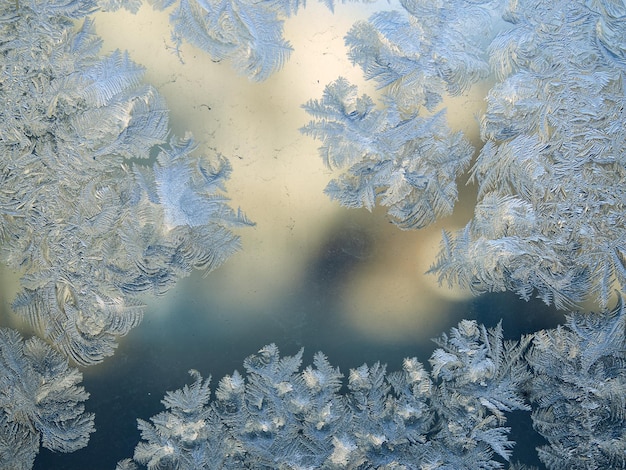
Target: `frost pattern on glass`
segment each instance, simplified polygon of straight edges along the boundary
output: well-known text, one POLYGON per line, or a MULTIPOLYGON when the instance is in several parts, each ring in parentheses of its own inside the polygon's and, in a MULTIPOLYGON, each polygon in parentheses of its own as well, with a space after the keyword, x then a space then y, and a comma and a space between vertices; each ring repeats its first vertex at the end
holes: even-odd
POLYGON ((341 78, 326 87, 322 100, 310 100, 303 108, 315 119, 301 130, 323 142, 319 153, 328 167, 344 170, 343 174, 330 182, 325 192, 345 206, 373 208, 376 203, 389 207, 389 216, 402 229, 426 227, 440 217, 450 215, 457 200, 456 179, 466 171, 474 150, 459 132, 452 132, 447 125, 444 111, 423 115, 422 110, 433 111, 446 94, 457 95, 465 91, 474 83, 488 75, 487 53, 479 47, 489 31, 494 7, 499 2, 458 0, 446 2, 408 0, 401 2, 404 11, 378 12, 367 22, 356 22, 345 39, 351 61, 361 67, 366 78, 375 80, 384 93, 382 109, 377 109, 372 99, 365 95, 358 97, 356 88, 341 78))
MULTIPOLYGON (((497 79, 480 124, 484 145, 470 174, 480 190, 474 219, 458 234, 445 234, 441 256, 433 268, 443 279, 471 287, 475 292, 513 290, 526 299, 533 295, 562 307, 591 296, 605 307, 614 288, 626 286, 624 158, 626 39, 626 5, 611 0, 403 1, 403 12, 380 13, 353 28, 346 39, 352 60, 383 88, 382 110, 342 79, 328 86, 323 99, 305 105, 316 120, 304 129, 323 141, 324 158, 330 166, 348 168, 328 191, 347 205, 372 207, 380 201, 403 228, 422 226, 450 211, 456 195, 455 178, 466 169, 471 151, 461 136, 446 129, 441 112, 430 115, 445 94, 458 95, 486 75, 487 56, 497 79), (492 39, 489 27, 499 9, 507 25, 492 39)), ((143 71, 122 51, 103 56, 91 22, 73 23, 100 8, 138 10, 139 0, 18 0, 0 5, 0 236, 3 260, 22 272, 23 289, 13 304, 62 354, 81 364, 94 364, 113 352, 115 340, 139 322, 143 311, 135 296, 142 292, 162 293, 194 268, 213 269, 239 246, 229 228, 249 223, 242 214, 229 208, 222 192, 231 169, 224 159, 198 156, 191 136, 169 136, 166 104, 154 89, 141 83, 143 71)), ((236 372, 220 381, 212 402, 208 381, 192 371, 193 383, 165 397, 166 412, 140 424, 143 438, 133 459, 149 467, 216 468, 220 466, 409 467, 420 461, 423 468, 501 468, 512 452, 504 415, 514 409, 529 410, 522 396, 530 397, 535 427, 549 442, 538 451, 547 468, 625 467, 625 312, 621 303, 613 313, 572 314, 564 327, 522 338, 519 344, 503 342, 500 327, 490 331, 468 320, 439 339, 429 372, 415 359, 406 359, 403 371, 388 374, 380 364, 350 370, 346 393, 341 395, 342 375, 318 352, 312 365, 300 371, 301 354, 281 359, 274 345, 245 360, 246 377, 236 372)), ((85 446, 93 428, 93 415, 84 412, 80 373, 40 339, 23 340, 14 330, 0 330, 0 467, 30 469, 40 445, 66 453, 85 446)), ((175 39, 206 42, 253 79, 263 79, 281 66, 288 54, 282 34, 282 19, 298 10, 299 2, 217 2, 153 0, 157 8, 173 7, 175 39), (220 11, 217 24, 203 14, 220 11)), ((121 470, 137 467, 130 458, 118 464, 121 470)))
POLYGON ((621 301, 615 310, 603 314, 593 313, 568 315, 566 325, 553 330, 542 331, 535 334, 527 359, 532 369, 532 379, 529 385, 530 397, 533 403, 532 420, 537 431, 545 437, 549 444, 538 448, 539 456, 548 468, 560 470, 595 468, 600 469, 613 469, 626 468, 626 311, 621 301))
POLYGON ((0 469, 31 469, 40 445, 50 450, 62 452, 72 452, 87 445, 90 433, 94 432, 94 414, 85 412, 83 403, 89 396, 82 386, 77 385, 82 379, 82 375, 77 369, 69 367, 66 359, 39 338, 32 338, 25 341, 17 331, 2 327, 0 331, 0 469))
POLYGON ((377 202, 389 208, 388 213, 400 228, 419 228, 429 225, 438 217, 451 214, 457 198, 456 178, 467 169, 473 152, 472 146, 458 133, 453 132, 448 128, 443 111, 425 118, 415 115, 404 119, 393 105, 379 111, 367 95, 358 96, 356 87, 342 77, 326 87, 322 99, 309 101, 303 108, 315 119, 300 130, 322 141, 319 151, 326 165, 333 169, 338 168, 345 171, 336 179, 331 181, 324 191, 346 207, 364 207, 371 211, 377 202))
POLYGON ((168 136, 168 110, 157 90, 141 83, 143 69, 118 50, 107 56, 99 55, 101 40, 96 36, 91 21, 87 18, 76 32, 68 14, 77 12, 74 3, 59 6, 50 15, 50 2, 21 1, 18 11, 13 3, 5 3, 1 10, 0 33, 1 95, 4 105, 0 112, 0 237, 3 260, 22 273, 22 290, 13 303, 14 310, 28 319, 41 335, 78 364, 94 364, 113 353, 117 337, 125 334, 142 320, 142 306, 135 296, 148 290, 159 295, 194 269, 212 270, 239 248, 238 238, 229 228, 249 224, 243 214, 228 207, 223 189, 231 168, 223 158, 209 159, 197 153, 190 135, 180 139, 168 136))
MULTIPOLYGON (((505 415, 512 410, 532 411, 533 426, 549 443, 537 449, 540 461, 550 470, 624 468, 626 443, 626 310, 621 302, 613 311, 570 314, 566 325, 524 336, 518 342, 504 341, 501 326, 488 330, 474 321, 464 320, 435 341, 439 346, 430 357, 430 372, 415 358, 405 359, 402 372, 389 373, 379 363, 350 370, 346 392, 342 390, 343 376, 320 352, 315 355, 313 365, 300 370, 302 351, 292 357, 280 357, 275 345, 267 346, 244 361, 245 376, 236 371, 219 382, 212 402, 209 384, 196 370, 190 372, 195 382, 175 392, 168 392, 163 402, 167 410, 139 424, 143 439, 136 448, 134 458, 119 463, 118 470, 138 469, 137 463, 152 468, 202 469, 221 468, 402 468, 491 469, 505 468, 515 442, 509 441, 505 415)), ((511 462, 507 469, 522 469, 526 466, 511 462)))
MULTIPOLYGON (((293 50, 290 44, 283 36, 283 24, 285 19, 297 13, 300 8, 305 6, 305 0, 281 0, 265 1, 241 0, 148 0, 156 8, 163 9, 174 5, 170 17, 170 21, 173 27, 172 38, 177 48, 185 41, 203 50, 215 61, 229 60, 237 72, 255 81, 263 81, 283 67, 293 50)), ((320 0, 332 11, 335 4, 334 0, 320 0)))
MULTIPOLYGON (((519 344, 503 340, 500 326, 490 331, 472 321, 464 321, 437 341, 440 347, 431 355, 432 374, 415 358, 405 359, 402 372, 388 373, 380 363, 351 370, 348 375, 347 394, 340 394, 344 376, 320 353, 316 353, 312 365, 300 370, 302 350, 294 356, 281 358, 276 345, 269 345, 244 361, 245 376, 236 371, 219 382, 212 402, 208 379, 204 380, 197 371, 190 371, 194 381, 180 390, 167 393, 163 401, 167 410, 146 421, 138 420, 143 439, 136 448, 133 460, 150 468, 206 469, 221 468, 414 468, 497 469, 509 458, 513 444, 509 439, 504 412, 528 408, 518 391, 521 382, 527 379, 526 366, 519 360, 528 340, 519 344)), ((117 469, 137 468, 127 459, 117 469)))
POLYGON ((496 37, 490 47, 491 62, 499 81, 489 93, 487 113, 481 118, 481 133, 485 144, 472 171, 472 177, 479 185, 479 201, 474 218, 464 230, 447 238, 434 269, 444 279, 458 281, 478 292, 512 289, 525 299, 535 294, 547 302, 562 307, 590 297, 605 308, 614 289, 624 290, 626 283, 625 143, 623 130, 626 123, 624 80, 626 69, 626 6, 615 2, 560 1, 556 2, 523 1, 511 3, 503 18, 512 24, 496 37))
MULTIPOLYGON (((497 81, 487 95, 487 110, 480 118, 481 139, 485 142, 471 171, 471 181, 478 185, 478 201, 472 221, 456 234, 444 233, 441 252, 431 270, 443 281, 458 284, 477 293, 511 290, 526 299, 535 296, 562 309, 589 298, 605 309, 614 291, 626 289, 626 161, 624 129, 626 125, 626 6, 623 2, 568 0, 525 0, 506 2, 452 0, 445 2, 406 0, 401 2, 406 12, 383 12, 355 25, 346 38, 352 60, 362 67, 365 77, 376 81, 383 91, 383 111, 376 110, 370 98, 355 99, 355 92, 341 81, 330 84, 322 100, 309 102, 305 107, 316 119, 303 130, 324 142, 320 152, 328 165, 349 164, 348 173, 331 182, 326 192, 347 206, 371 208, 377 201, 399 209, 402 228, 421 228, 435 217, 413 217, 408 207, 432 206, 434 216, 448 214, 457 195, 453 180, 464 170, 471 151, 450 145, 444 165, 438 156, 447 154, 440 126, 428 135, 425 128, 408 124, 420 118, 421 108, 432 110, 445 94, 456 95, 487 75, 487 59, 497 81), (435 185, 446 188, 445 206, 433 204, 429 192, 435 185), (430 154, 440 172, 413 172, 430 154), (423 152, 407 153, 405 144, 416 141, 423 152), (422 185, 425 191, 409 190, 414 181, 422 185)), ((397 210, 390 210, 392 217, 398 218, 397 210)))
POLYGON ((486 77, 489 73, 488 57, 483 44, 491 32, 492 19, 502 1, 498 0, 451 0, 443 1, 421 0, 401 0, 402 11, 386 11, 373 14, 368 21, 358 21, 351 29, 345 39, 351 61, 362 69, 366 79, 373 79, 403 114, 414 114, 422 107, 432 111, 446 94, 457 95, 465 91, 474 83, 486 77))

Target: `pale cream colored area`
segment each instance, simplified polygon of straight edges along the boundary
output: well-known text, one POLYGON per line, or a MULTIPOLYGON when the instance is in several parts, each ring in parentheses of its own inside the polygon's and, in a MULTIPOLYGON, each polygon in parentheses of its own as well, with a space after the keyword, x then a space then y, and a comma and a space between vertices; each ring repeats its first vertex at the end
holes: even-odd
POLYGON ((26 324, 26 322, 13 313, 10 307, 12 302, 20 289, 18 273, 9 269, 5 265, 0 263, 0 327, 14 328, 23 331, 29 330, 26 324))
POLYGON ((326 84, 336 78, 339 72, 358 83, 362 74, 346 60, 343 37, 356 18, 366 19, 372 11, 362 5, 339 6, 336 16, 314 1, 306 10, 286 23, 285 34, 295 49, 284 68, 265 83, 255 83, 235 73, 228 62, 214 64, 203 51, 184 45, 181 52, 182 64, 171 48, 170 29, 166 14, 144 6, 137 15, 121 12, 96 15, 96 27, 107 49, 123 48, 129 50, 133 59, 146 67, 146 81, 155 85, 167 100, 174 130, 179 134, 191 131, 200 144, 228 156, 234 170, 228 185, 228 193, 235 206, 240 206, 257 225, 253 229, 240 230, 244 251, 232 258, 211 279, 211 283, 236 283, 237 289, 225 285, 220 290, 225 296, 234 293, 233 301, 269 305, 288 293, 293 283, 298 281, 302 264, 319 242, 319 233, 325 229, 332 214, 340 209, 321 193, 331 176, 317 156, 318 143, 302 135, 298 129, 310 120, 300 105, 312 98, 320 97, 326 84))
MULTIPOLYGON (((171 121, 176 132, 192 131, 199 143, 228 157, 235 168, 227 189, 234 205, 240 206, 257 225, 253 228, 240 230, 244 249, 204 281, 211 288, 187 290, 184 282, 175 290, 196 297, 195 305, 201 308, 203 295, 220 296, 221 307, 234 313, 253 310, 256 315, 271 315, 303 279, 306 266, 322 244, 333 222, 344 210, 321 193, 332 176, 317 155, 318 142, 301 134, 298 129, 310 120, 300 106, 308 100, 320 97, 326 84, 342 75, 359 86, 360 93, 377 94, 373 84, 364 82, 360 71, 347 60, 343 37, 356 20, 367 19, 376 8, 391 9, 388 3, 338 5, 334 15, 319 3, 311 2, 305 9, 285 22, 285 36, 295 48, 285 67, 264 83, 255 83, 237 75, 227 63, 213 63, 204 52, 189 46, 182 46, 181 61, 172 51, 166 14, 144 7, 137 16, 120 12, 97 15, 96 26, 108 49, 122 48, 129 50, 133 59, 147 67, 146 80, 155 85, 165 97, 171 110, 171 121)), ((438 253, 440 228, 424 232, 403 232, 389 225, 384 235, 376 240, 378 257, 369 261, 345 286, 343 312, 356 330, 391 340, 396 336, 438 334, 438 319, 445 319, 446 302, 467 298, 465 294, 438 287, 434 276, 423 275, 438 253), (401 246, 396 244, 396 237, 403 240, 401 246)), ((474 94, 452 100, 448 115, 455 128, 476 132, 475 113, 483 105, 482 96, 474 94)), ((168 299, 177 297, 175 292, 158 301, 159 311, 168 312, 168 299)), ((390 224, 379 218, 372 223, 390 224)))
MULTIPOLYGON (((145 5, 136 16, 122 11, 109 14, 98 14, 95 19, 97 33, 103 37, 105 50, 127 49, 133 60, 146 67, 146 81, 154 85, 165 97, 171 112, 172 127, 179 136, 189 129, 207 154, 221 153, 228 157, 234 168, 227 190, 234 206, 240 206, 257 225, 240 231, 244 249, 200 283, 189 279, 183 281, 169 294, 151 303, 147 315, 166 314, 183 298, 191 297, 194 308, 201 308, 207 296, 219 304, 223 314, 231 315, 245 327, 245 318, 235 318, 241 312, 251 312, 255 315, 272 315, 303 281, 306 269, 326 241, 334 223, 348 212, 321 193, 332 176, 317 154, 318 143, 297 130, 310 120, 300 106, 308 100, 320 97, 326 84, 342 76, 359 85, 360 93, 377 94, 372 84, 363 82, 361 70, 350 65, 342 39, 356 19, 367 19, 376 8, 392 9, 389 3, 337 5, 335 15, 316 2, 311 2, 305 9, 285 22, 285 37, 292 43, 294 51, 284 69, 264 83, 255 83, 234 73, 229 63, 213 63, 204 52, 186 45, 181 50, 182 63, 172 51, 167 13, 154 11, 145 5)), ((466 298, 466 293, 453 293, 436 285, 436 278, 424 274, 438 253, 441 225, 422 232, 402 232, 382 217, 372 217, 371 224, 378 232, 373 256, 364 261, 342 286, 342 311, 333 313, 348 319, 355 330, 385 341, 411 336, 430 337, 441 332, 439 325, 453 301, 466 298)), ((456 128, 476 131, 475 114, 482 105, 483 89, 476 94, 451 100, 449 118, 456 128)), ((454 224, 454 228, 462 226, 471 216, 471 203, 454 224)))

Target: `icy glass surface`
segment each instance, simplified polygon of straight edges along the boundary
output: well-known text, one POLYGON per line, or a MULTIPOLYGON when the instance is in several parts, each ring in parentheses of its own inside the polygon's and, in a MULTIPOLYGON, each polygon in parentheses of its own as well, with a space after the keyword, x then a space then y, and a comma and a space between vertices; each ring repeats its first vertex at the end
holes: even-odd
POLYGON ((626 5, 621 0, 408 0, 385 2, 194 0, 9 0, 0 11, 0 468, 48 469, 215 468, 623 468, 626 463, 626 354, 622 297, 626 283, 625 154, 626 5))

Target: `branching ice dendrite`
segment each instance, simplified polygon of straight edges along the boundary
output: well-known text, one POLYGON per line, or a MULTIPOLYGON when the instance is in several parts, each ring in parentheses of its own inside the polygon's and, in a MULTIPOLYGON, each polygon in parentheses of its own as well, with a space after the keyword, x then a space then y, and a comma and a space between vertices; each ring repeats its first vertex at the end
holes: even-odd
MULTIPOLYGON (((77 31, 68 15, 79 15, 74 3, 56 6, 55 14, 44 15, 53 4, 42 5, 34 1, 22 2, 15 18, 0 22, 2 102, 6 104, 0 112, 0 181, 0 238, 3 256, 10 266, 22 272, 22 289, 12 306, 65 355, 80 364, 94 364, 113 353, 117 340, 140 322, 143 308, 135 296, 143 291, 162 293, 194 269, 214 269, 239 248, 238 237, 229 229, 250 224, 243 214, 228 207, 223 184, 231 172, 223 157, 212 161, 198 154, 190 136, 181 141, 169 136, 168 111, 157 90, 141 83, 143 69, 132 62, 127 54, 117 51, 107 56, 99 55, 101 42, 88 18, 77 31)), ((13 6, 3 6, 0 15, 14 15, 13 6)))
POLYGON ((358 97, 356 87, 341 78, 326 87, 321 100, 311 100, 302 107, 315 119, 300 130, 321 140, 320 154, 327 167, 345 170, 340 177, 330 182, 324 191, 346 207, 365 207, 370 211, 378 201, 389 208, 389 214, 398 226, 405 229, 425 227, 437 218, 450 214, 457 198, 456 178, 463 173, 469 164, 474 148, 458 133, 454 133, 448 127, 443 112, 424 118, 415 115, 404 119, 392 105, 383 110, 376 110, 373 101, 366 95, 358 97))
POLYGON ((455 179, 465 171, 473 150, 464 141, 440 125, 440 115, 420 118, 421 108, 433 110, 444 94, 457 95, 487 75, 487 56, 498 82, 487 95, 487 109, 480 119, 483 146, 471 172, 471 180, 478 185, 479 197, 473 220, 457 234, 445 234, 439 258, 430 271, 475 293, 512 290, 526 300, 534 296, 564 309, 590 297, 605 309, 615 288, 623 292, 626 284, 625 154, 626 100, 623 86, 626 70, 626 8, 613 2, 556 1, 532 0, 513 2, 451 0, 444 2, 403 0, 404 12, 381 12, 355 25, 346 38, 351 60, 361 66, 366 78, 375 80, 384 93, 384 108, 378 111, 369 97, 356 98, 356 90, 341 79, 328 86, 321 101, 310 101, 304 108, 316 118, 302 130, 324 142, 319 151, 328 165, 347 169, 343 175, 329 183, 326 192, 346 206, 371 208, 377 203, 390 206, 389 213, 402 228, 420 228, 451 212, 456 199, 455 179), (496 21, 496 12, 508 23, 488 44, 489 32, 496 21))
POLYGON ((82 386, 77 385, 82 379, 82 374, 76 369, 69 367, 66 359, 37 337, 24 341, 17 331, 3 328, 0 332, 0 468, 27 469, 31 468, 40 445, 54 451, 69 452, 85 447, 94 428, 94 417, 92 413, 85 413, 83 403, 89 396, 82 386))
MULTIPOLYGON (((355 468, 359 466, 413 468, 417 465, 462 469, 502 469, 501 463, 493 458, 495 454, 507 461, 513 443, 508 440, 504 412, 528 408, 518 392, 520 384, 528 378, 526 367, 520 359, 528 340, 518 344, 503 341, 501 326, 489 331, 472 321, 464 321, 437 342, 441 347, 431 357, 433 371, 430 375, 415 358, 404 360, 403 371, 387 374, 383 365, 362 366, 349 372, 347 395, 340 394, 343 376, 320 352, 315 355, 313 364, 300 371, 302 351, 291 357, 280 357, 276 345, 269 345, 244 361, 245 377, 236 372, 219 381, 214 401, 210 402, 209 380, 203 380, 198 371, 190 371, 195 382, 175 392, 168 392, 163 402, 167 410, 152 418, 150 423, 139 419, 143 441, 136 447, 134 460, 149 467, 175 467, 181 469, 242 468, 355 468)), ((137 468, 129 459, 118 464, 118 470, 137 468)))
POLYGON ((626 463, 626 311, 621 300, 614 311, 599 313, 580 313, 570 314, 564 327, 535 333, 527 359, 532 371, 532 378, 528 385, 530 396, 534 405, 532 415, 534 426, 547 440, 549 444, 538 448, 539 456, 548 468, 556 470, 592 468, 623 468, 626 463))

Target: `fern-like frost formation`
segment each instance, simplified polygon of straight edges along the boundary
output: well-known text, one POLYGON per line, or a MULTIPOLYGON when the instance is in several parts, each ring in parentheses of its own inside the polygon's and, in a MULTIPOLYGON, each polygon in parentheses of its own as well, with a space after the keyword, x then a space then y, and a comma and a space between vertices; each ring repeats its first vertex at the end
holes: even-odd
MULTIPOLYGON (((269 345, 244 361, 245 376, 236 371, 219 382, 212 402, 209 384, 197 371, 190 371, 194 382, 174 392, 168 392, 163 402, 167 410, 139 424, 143 440, 135 449, 134 458, 119 462, 117 470, 137 469, 139 463, 151 468, 202 469, 225 468, 302 468, 493 469, 506 468, 514 443, 507 438, 506 413, 516 410, 531 411, 535 428, 549 443, 538 448, 540 459, 549 470, 572 469, 617 469, 626 466, 626 394, 626 310, 621 302, 613 311, 570 314, 566 325, 525 336, 518 341, 504 341, 501 325, 489 330, 473 321, 464 320, 434 342, 439 346, 430 357, 430 372, 415 358, 405 358, 402 371, 390 373, 378 363, 353 369, 348 373, 347 392, 343 392, 343 375, 319 352, 311 365, 300 371, 302 351, 292 357, 280 357, 276 345, 269 345)), ((509 463, 506 469, 524 469, 524 465, 509 463)))
POLYGON ((434 269, 443 278, 460 279, 477 292, 511 290, 528 299, 533 294, 562 308, 590 297, 605 308, 614 289, 626 287, 625 174, 624 127, 626 123, 624 81, 626 70, 626 7, 612 2, 551 2, 526 1, 513 4, 504 11, 504 18, 512 25, 494 39, 490 47, 491 63, 499 81, 489 93, 487 111, 481 119, 481 136, 485 142, 472 171, 472 177, 479 185, 479 199, 474 218, 465 229, 446 242, 434 269))
MULTIPOLYGON (((323 142, 319 152, 328 167, 342 172, 325 191, 349 208, 383 206, 401 229, 421 228, 451 213, 457 198, 456 181, 468 170, 474 150, 461 133, 450 130, 440 106, 446 95, 457 96, 492 74, 496 81, 487 97, 487 111, 479 118, 483 145, 469 173, 479 192, 473 219, 459 233, 444 232, 441 253, 431 270, 449 283, 468 287, 475 293, 511 290, 525 299, 536 296, 563 309, 590 298, 601 306, 600 313, 570 313, 564 326, 522 337, 518 342, 504 341, 501 326, 489 329, 467 319, 437 340, 428 371, 416 358, 405 359, 402 371, 390 373, 379 363, 350 370, 347 379, 321 353, 302 371, 302 352, 283 358, 273 344, 244 360, 244 370, 221 379, 213 396, 208 381, 192 370, 192 383, 164 397, 165 411, 139 425, 142 437, 133 458, 118 463, 118 470, 146 468, 346 468, 503 469, 513 453, 506 414, 514 410, 531 411, 534 427, 547 441, 537 451, 548 469, 626 469, 626 311, 620 298, 626 286, 625 154, 626 4, 609 0, 401 0, 402 11, 375 13, 369 21, 356 23, 345 38, 351 60, 382 90, 381 106, 341 78, 327 86, 322 97, 303 106, 314 119, 301 130, 323 142), (615 290, 620 301, 612 312, 606 309, 615 290)), ((194 269, 214 270, 240 246, 232 228, 251 224, 241 211, 229 207, 224 187, 232 169, 225 158, 201 156, 192 137, 170 135, 166 103, 154 88, 142 82, 143 70, 120 50, 103 57, 89 14, 101 9, 138 11, 141 0, 23 0, 3 2, 0 7, 0 238, 2 260, 21 273, 21 290, 12 305, 52 347, 39 338, 25 340, 14 330, 0 329, 0 468, 31 469, 40 446, 67 453, 86 446, 95 418, 83 408, 88 394, 79 384, 83 376, 67 360, 90 366, 113 354, 117 339, 141 321, 140 293, 162 294, 194 269)), ((264 80, 283 66, 292 48, 283 37, 283 20, 303 6, 301 0, 151 0, 156 9, 170 8, 175 46, 185 40, 205 50, 214 61, 229 59, 237 70, 254 80, 264 80)))
POLYGON ((92 21, 86 19, 76 32, 69 13, 76 14, 73 4, 58 8, 53 16, 40 3, 22 1, 16 14, 13 5, 2 7, 5 20, 0 22, 3 108, 0 112, 0 181, 0 208, 2 255, 10 266, 21 271, 23 289, 13 303, 14 309, 29 320, 39 333, 79 364, 94 364, 113 353, 117 339, 140 322, 143 308, 135 295, 147 291, 162 293, 195 268, 213 270, 238 248, 238 238, 229 228, 250 224, 243 214, 229 208, 222 190, 231 170, 224 158, 211 160, 192 152, 196 147, 191 138, 168 137, 168 111, 163 99, 154 88, 140 83, 144 71, 119 50, 106 57, 99 55, 101 41, 95 34, 92 21))
POLYGON ((467 170, 473 151, 471 145, 458 133, 450 132, 443 112, 424 118, 418 116, 402 117, 399 110, 391 106, 381 111, 376 109, 372 99, 365 95, 358 97, 356 87, 341 78, 326 87, 322 100, 313 100, 304 105, 305 110, 316 119, 302 128, 303 132, 322 140, 321 155, 327 167, 345 170, 339 178, 330 182, 324 191, 346 207, 364 207, 371 210, 378 201, 389 208, 389 212, 397 226, 407 229, 427 226, 438 217, 450 214, 457 199, 457 188, 455 179, 467 170))
POLYGON ((546 438, 549 444, 538 448, 539 456, 550 470, 587 469, 618 469, 626 467, 626 310, 621 302, 615 310, 603 314, 591 313, 569 315, 566 325, 555 329, 536 333, 527 359, 532 371, 532 378, 528 388, 533 405, 532 420, 537 431, 546 438))
POLYGON ((77 385, 82 379, 82 375, 77 369, 69 367, 66 359, 39 338, 32 338, 26 341, 15 331, 3 327, 0 331, 0 466, 5 469, 20 470, 31 469, 40 445, 50 450, 64 452, 72 452, 87 445, 90 434, 94 432, 94 414, 85 412, 83 403, 89 396, 82 386, 77 385))
POLYGON ((427 0, 402 0, 403 12, 382 12, 356 24, 345 38, 351 60, 383 90, 383 110, 377 110, 369 97, 356 98, 354 89, 342 79, 328 86, 321 101, 309 101, 304 108, 316 119, 302 130, 324 142, 319 152, 329 167, 339 167, 346 172, 329 184, 326 192, 346 206, 371 208, 377 203, 390 207, 389 214, 402 228, 420 228, 451 212, 456 198, 456 179, 465 171, 474 150, 458 135, 446 130, 441 114, 427 115, 439 105, 444 95, 458 95, 492 73, 498 81, 487 95, 487 110, 480 118, 481 137, 484 143, 470 173, 479 190, 475 214, 466 228, 454 234, 445 233, 441 252, 431 271, 439 275, 440 280, 471 289, 474 293, 512 291, 527 299, 534 296, 563 309, 590 298, 605 309, 615 288, 624 292, 626 281, 625 159, 626 95, 624 88, 626 68, 626 7, 623 2, 568 0, 526 0, 513 2, 453 0, 438 2, 427 0))
MULTIPOLYGON (((162 9, 171 8, 170 21, 173 27, 172 39, 178 51, 183 42, 188 42, 204 51, 216 62, 228 60, 238 73, 254 81, 264 81, 282 68, 289 58, 293 49, 288 41, 283 36, 283 26, 285 19, 297 13, 306 3, 302 0, 278 0, 266 1, 244 0, 148 0, 155 8, 162 9)), ((128 7, 118 0, 102 0, 107 7, 114 10, 123 7, 135 12, 138 0, 133 0, 128 7)), ((335 4, 335 0, 320 0, 332 11, 335 4)))
MULTIPOLYGON (((488 330, 472 321, 464 321, 437 341, 440 347, 431 356, 431 373, 415 358, 405 359, 402 372, 388 373, 380 363, 351 370, 348 375, 347 394, 342 394, 343 376, 321 352, 316 354, 311 365, 300 371, 302 350, 294 356, 280 357, 276 345, 269 345, 244 361, 245 376, 235 372, 219 381, 213 402, 208 380, 204 380, 197 371, 191 371, 194 382, 175 392, 168 392, 163 402, 167 410, 147 421, 138 420, 143 440, 135 450, 134 461, 150 468, 204 469, 231 468, 415 468, 497 469, 509 458, 513 443, 508 440, 505 412, 528 408, 518 391, 521 383, 528 377, 525 365, 520 359, 527 340, 520 343, 503 341, 501 326, 488 330)), ((127 459, 118 465, 118 469, 137 468, 127 459)))

